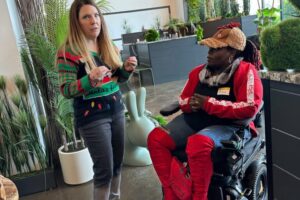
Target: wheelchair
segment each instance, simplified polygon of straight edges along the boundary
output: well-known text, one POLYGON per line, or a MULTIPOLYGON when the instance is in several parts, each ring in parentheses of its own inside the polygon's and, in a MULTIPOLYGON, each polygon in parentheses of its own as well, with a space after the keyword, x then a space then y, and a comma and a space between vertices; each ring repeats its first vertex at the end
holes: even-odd
MULTIPOLYGON (((237 125, 241 128, 234 133, 232 138, 227 141, 222 141, 223 147, 217 148, 212 152, 212 156, 214 171, 209 188, 208 195, 208 200, 268 200, 267 172, 266 161, 266 155, 261 152, 265 145, 266 144, 261 133, 257 137, 253 137, 245 143, 242 140, 245 129, 252 120, 257 127, 262 127, 254 122, 260 123, 259 117, 261 117, 262 104, 260 109, 260 111, 254 118, 246 120, 241 120, 237 125)), ((164 116, 168 116, 180 110, 178 102, 175 102, 164 108, 159 112, 164 116)), ((173 156, 175 156, 182 162, 187 162, 187 157, 184 150, 177 150, 173 152, 173 156)))

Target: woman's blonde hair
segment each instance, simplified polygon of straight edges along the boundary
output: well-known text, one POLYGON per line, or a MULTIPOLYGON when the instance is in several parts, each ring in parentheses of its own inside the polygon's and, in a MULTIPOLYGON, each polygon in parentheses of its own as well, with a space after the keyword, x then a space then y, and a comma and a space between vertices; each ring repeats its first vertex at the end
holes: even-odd
POLYGON ((85 41, 85 37, 80 25, 79 20, 79 12, 82 6, 86 5, 90 5, 95 7, 99 14, 101 21, 101 30, 99 36, 97 37, 97 41, 99 49, 99 53, 101 54, 101 58, 103 62, 114 70, 122 65, 119 53, 116 48, 113 44, 109 36, 107 27, 103 16, 101 12, 93 0, 74 0, 70 10, 69 17, 69 30, 67 38, 61 49, 64 53, 66 49, 69 46, 73 52, 83 57, 83 58, 86 63, 86 69, 87 73, 96 66, 95 62, 88 49, 85 41))

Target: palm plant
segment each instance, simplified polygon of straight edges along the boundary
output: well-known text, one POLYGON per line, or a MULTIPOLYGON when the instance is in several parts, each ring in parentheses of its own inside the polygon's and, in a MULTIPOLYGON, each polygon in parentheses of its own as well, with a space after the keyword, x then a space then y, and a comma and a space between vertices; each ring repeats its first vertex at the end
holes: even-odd
POLYGON ((113 8, 112 6, 111 6, 109 1, 107 0, 96 0, 96 5, 100 8, 101 12, 108 12, 114 9, 113 8))
POLYGON ((82 137, 80 142, 78 143, 77 138, 76 140, 74 125, 72 100, 67 99, 62 96, 63 95, 58 95, 56 101, 55 105, 57 106, 57 111, 58 111, 55 116, 55 118, 57 122, 64 131, 62 135, 62 139, 64 147, 64 149, 63 147, 64 152, 70 152, 78 150, 79 150, 86 147, 85 146, 82 137))
MULTIPOLYGON (((16 1, 19 13, 21 18, 23 27, 25 31, 25 36, 21 53, 22 62, 26 72, 26 75, 36 90, 38 94, 41 94, 41 98, 44 106, 46 121, 46 125, 45 132, 47 144, 47 151, 49 151, 49 155, 53 156, 52 160, 56 166, 59 162, 57 151, 61 143, 62 138, 70 131, 67 128, 65 119, 60 121, 58 115, 55 113, 63 113, 58 110, 62 108, 58 106, 59 99, 58 76, 54 63, 57 50, 65 39, 68 25, 68 15, 67 0, 43 0, 45 1, 33 0, 28 2, 17 0, 16 1)), ((107 0, 98 0, 96 3, 102 11, 109 11, 111 8, 107 0)), ((66 139, 63 143, 68 143, 66 139)), ((71 104, 68 104, 71 108, 71 104)), ((72 122, 73 127, 73 119, 72 122)))

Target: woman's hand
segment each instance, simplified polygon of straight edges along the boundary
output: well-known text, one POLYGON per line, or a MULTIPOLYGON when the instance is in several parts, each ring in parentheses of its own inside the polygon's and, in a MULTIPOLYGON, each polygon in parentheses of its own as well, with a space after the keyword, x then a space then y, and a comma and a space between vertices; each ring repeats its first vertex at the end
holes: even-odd
POLYGON ((197 93, 196 93, 191 97, 190 101, 190 105, 193 112, 194 110, 194 112, 199 110, 203 107, 205 100, 206 102, 207 96, 201 95, 197 93))
POLYGON ((124 63, 124 67, 125 71, 130 72, 134 71, 137 65, 137 60, 135 56, 130 56, 124 63))
POLYGON ((101 67, 97 67, 93 69, 92 69, 89 75, 90 79, 94 81, 99 80, 97 81, 101 81, 109 72, 110 74, 110 70, 107 67, 103 66, 99 66, 101 67))

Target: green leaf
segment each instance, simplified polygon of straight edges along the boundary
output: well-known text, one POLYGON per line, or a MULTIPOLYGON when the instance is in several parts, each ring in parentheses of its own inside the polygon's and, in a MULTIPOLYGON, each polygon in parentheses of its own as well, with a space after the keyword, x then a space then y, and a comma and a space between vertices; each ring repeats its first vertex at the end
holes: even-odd
POLYGON ((109 1, 107 0, 96 0, 95 2, 97 6, 98 6, 102 13, 103 12, 109 12, 114 9, 113 8, 112 6, 111 6, 109 1))

